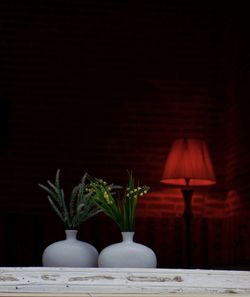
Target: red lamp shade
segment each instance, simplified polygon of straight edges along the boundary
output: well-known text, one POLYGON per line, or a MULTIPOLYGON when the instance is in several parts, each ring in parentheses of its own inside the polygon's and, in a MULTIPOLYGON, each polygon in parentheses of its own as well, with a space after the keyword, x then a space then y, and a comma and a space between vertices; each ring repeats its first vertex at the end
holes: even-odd
POLYGON ((161 183, 173 185, 186 186, 207 186, 212 185, 216 183, 215 176, 210 157, 205 141, 198 139, 178 139, 173 143, 166 161, 161 183))

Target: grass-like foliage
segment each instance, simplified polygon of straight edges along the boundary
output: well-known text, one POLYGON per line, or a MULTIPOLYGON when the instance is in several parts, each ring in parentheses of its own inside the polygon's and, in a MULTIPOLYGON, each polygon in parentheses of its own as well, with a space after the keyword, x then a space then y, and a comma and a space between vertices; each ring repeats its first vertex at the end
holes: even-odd
POLYGON ((93 198, 94 194, 86 190, 87 186, 87 178, 88 174, 85 173, 81 181, 78 185, 74 187, 70 195, 68 203, 66 201, 64 191, 61 187, 60 182, 60 170, 58 169, 56 173, 55 182, 47 181, 47 185, 39 184, 40 187, 46 191, 48 195, 48 199, 52 207, 56 213, 63 222, 66 229, 78 229, 81 224, 101 211, 97 206, 93 198))
POLYGON ((93 199, 98 207, 108 216, 116 223, 122 232, 130 231, 134 231, 135 223, 135 212, 138 198, 148 193, 150 187, 146 186, 139 186, 139 182, 135 186, 135 181, 133 177, 132 173, 129 173, 128 184, 125 189, 119 186, 108 185, 104 180, 90 177, 88 177, 90 180, 89 189, 90 193, 94 193, 93 199))

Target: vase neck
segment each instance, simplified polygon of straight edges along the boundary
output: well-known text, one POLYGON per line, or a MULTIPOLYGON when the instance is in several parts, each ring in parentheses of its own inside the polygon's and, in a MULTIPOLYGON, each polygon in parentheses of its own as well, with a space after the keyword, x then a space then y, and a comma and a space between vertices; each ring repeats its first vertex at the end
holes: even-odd
POLYGON ((77 234, 78 230, 65 230, 66 235, 66 239, 76 239, 77 234))
POLYGON ((122 234, 123 241, 133 241, 134 233, 135 232, 124 232, 120 233, 122 234))

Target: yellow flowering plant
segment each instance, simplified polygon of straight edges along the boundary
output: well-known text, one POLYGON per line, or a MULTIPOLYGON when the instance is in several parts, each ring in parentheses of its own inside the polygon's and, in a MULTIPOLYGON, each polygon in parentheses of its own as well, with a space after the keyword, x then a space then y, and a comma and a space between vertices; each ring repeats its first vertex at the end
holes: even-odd
POLYGON ((134 231, 135 223, 135 212, 137 203, 139 198, 148 193, 149 187, 144 185, 140 187, 139 182, 135 186, 135 181, 133 177, 132 173, 129 173, 129 181, 127 186, 124 190, 121 186, 116 186, 112 184, 109 184, 101 179, 93 178, 89 176, 90 181, 89 186, 89 191, 93 193, 92 199, 93 199, 98 207, 109 217, 116 223, 122 232, 134 231))

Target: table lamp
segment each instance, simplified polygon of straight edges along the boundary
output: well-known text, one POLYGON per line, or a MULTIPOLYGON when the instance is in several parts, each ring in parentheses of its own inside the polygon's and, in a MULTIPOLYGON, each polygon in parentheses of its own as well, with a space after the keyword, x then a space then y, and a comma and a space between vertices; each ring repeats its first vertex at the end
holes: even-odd
POLYGON ((161 181, 161 183, 177 187, 181 189, 185 204, 185 207, 183 215, 186 225, 186 237, 187 267, 190 267, 191 259, 191 240, 190 225, 192 217, 192 213, 191 202, 194 188, 206 186, 210 186, 216 183, 215 176, 211 160, 207 146, 204 140, 184 138, 175 140, 171 148, 166 161, 161 181))

